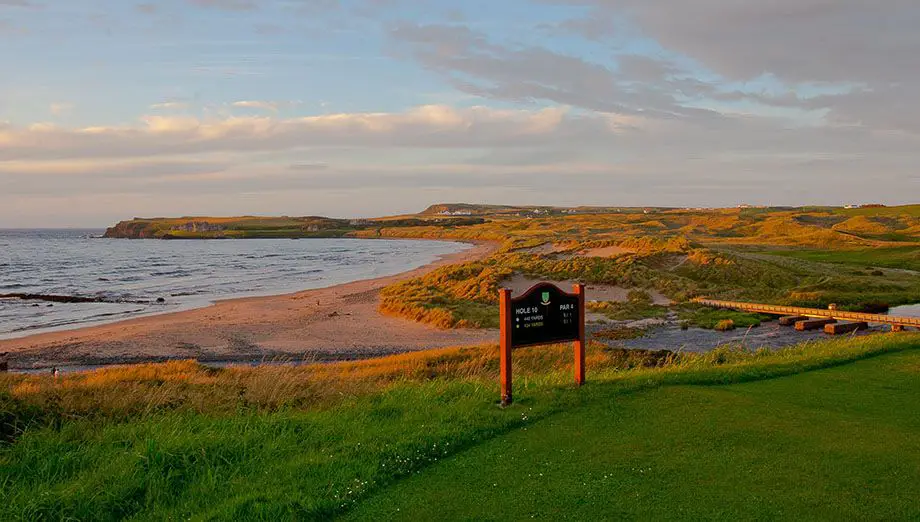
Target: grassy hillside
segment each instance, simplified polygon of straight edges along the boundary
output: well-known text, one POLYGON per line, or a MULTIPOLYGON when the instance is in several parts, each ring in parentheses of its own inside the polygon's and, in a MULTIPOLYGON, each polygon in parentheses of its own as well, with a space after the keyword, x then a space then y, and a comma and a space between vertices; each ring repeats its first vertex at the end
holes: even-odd
POLYGON ((508 409, 497 408, 497 355, 495 346, 435 351, 364 362, 328 365, 210 370, 191 363, 137 366, 60 378, 0 374, 0 415, 4 441, 0 447, 0 519, 146 519, 325 520, 340 514, 369 519, 430 517, 431 499, 438 499, 440 519, 468 512, 475 518, 498 508, 508 519, 539 513, 554 519, 553 505, 584 519, 611 512, 642 515, 775 517, 794 512, 826 517, 908 519, 918 516, 917 406, 920 334, 902 334, 805 345, 773 353, 723 349, 704 355, 631 352, 589 346, 589 385, 577 391, 570 384, 570 347, 520 349, 516 354, 516 403, 508 409), (499 500, 498 476, 506 476, 513 499, 499 500), (456 474, 464 475, 451 495, 443 495, 456 474), (787 378, 759 384, 737 385, 782 376, 787 378))

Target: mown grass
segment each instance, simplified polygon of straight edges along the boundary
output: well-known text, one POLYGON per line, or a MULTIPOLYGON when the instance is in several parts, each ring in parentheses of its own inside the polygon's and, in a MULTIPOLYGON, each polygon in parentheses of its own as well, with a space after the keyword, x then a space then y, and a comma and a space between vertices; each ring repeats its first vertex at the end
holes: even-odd
POLYGON ((920 407, 914 399, 920 391, 920 352, 913 350, 831 369, 779 379, 720 387, 687 385, 661 387, 641 393, 621 394, 608 401, 597 400, 525 426, 449 458, 369 498, 345 518, 353 520, 496 520, 545 519, 746 520, 787 519, 810 520, 916 520, 920 515, 920 407))
POLYGON ((916 349, 920 339, 915 333, 811 344, 774 352, 724 348, 708 354, 651 354, 607 349, 592 343, 588 353, 589 385, 578 391, 571 386, 571 347, 528 348, 516 351, 516 403, 508 409, 497 408, 497 351, 494 346, 444 350, 355 363, 299 367, 209 370, 189 362, 139 366, 63 377, 3 376, 0 400, 7 443, 0 451, 0 519, 176 519, 325 519, 345 512, 403 478, 422 472, 431 464, 487 441, 498 440, 560 413, 612 404, 637 392, 663 386, 746 382, 843 364, 881 354, 916 349))
POLYGON ((811 249, 789 250, 780 250, 769 252, 771 254, 816 262, 854 265, 864 267, 877 267, 914 270, 920 272, 920 247, 914 246, 904 246, 900 247, 848 250, 817 250, 811 249))

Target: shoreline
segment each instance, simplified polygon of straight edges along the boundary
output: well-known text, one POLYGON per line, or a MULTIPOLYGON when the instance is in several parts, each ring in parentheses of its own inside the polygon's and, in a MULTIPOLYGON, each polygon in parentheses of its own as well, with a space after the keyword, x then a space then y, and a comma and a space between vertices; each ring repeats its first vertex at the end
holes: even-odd
MULTIPOLYGON (((159 305, 152 300, 146 301, 98 301, 88 298, 86 302, 109 302, 115 304, 137 304, 152 307, 139 313, 128 311, 109 314, 113 318, 105 319, 91 319, 81 320, 55 326, 43 326, 5 332, 0 337, 0 354, 2 354, 3 343, 9 341, 18 341, 53 333, 63 333, 130 321, 136 319, 188 312, 213 306, 222 302, 285 296, 316 290, 320 290, 351 283, 401 275, 439 262, 444 258, 460 254, 475 247, 479 242, 475 240, 460 240, 413 238, 387 238, 379 237, 367 238, 344 237, 332 239, 358 240, 436 242, 453 243, 471 246, 463 251, 450 254, 438 254, 433 261, 409 270, 388 275, 359 279, 317 287, 295 289, 291 288, 261 291, 243 292, 212 297, 200 297, 181 304, 170 306, 160 310, 154 308, 159 305), (127 315, 121 318, 113 317, 119 315, 127 315)), ((66 302, 71 299, 82 301, 85 298, 62 294, 35 294, 46 297, 53 302, 66 302)), ((248 238, 244 239, 230 238, 179 238, 183 241, 207 241, 221 239, 243 241, 273 240, 278 238, 248 238)), ((135 241, 170 241, 166 239, 140 238, 104 238, 100 237, 95 239, 135 241)), ((314 238, 301 238, 307 240, 314 238)))
POLYGON ((0 353, 7 352, 11 371, 63 366, 90 366, 124 364, 181 359, 194 359, 227 362, 249 362, 263 360, 338 360, 363 358, 410 351, 492 341, 495 333, 487 330, 443 330, 380 314, 377 309, 379 289, 396 282, 417 277, 444 266, 486 258, 499 248, 498 243, 483 241, 455 241, 473 246, 460 252, 440 256, 434 262, 395 275, 359 280, 325 287, 275 295, 219 299, 204 307, 147 315, 111 322, 0 340, 0 353))

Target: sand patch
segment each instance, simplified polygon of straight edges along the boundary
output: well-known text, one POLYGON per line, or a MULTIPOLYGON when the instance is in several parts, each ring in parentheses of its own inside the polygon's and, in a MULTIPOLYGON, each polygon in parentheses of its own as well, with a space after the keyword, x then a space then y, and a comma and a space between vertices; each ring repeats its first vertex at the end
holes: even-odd
MULTIPOLYGON (((589 284, 586 288, 586 301, 601 301, 626 302, 630 289, 613 285, 589 284)), ((521 274, 515 274, 511 279, 504 282, 501 286, 512 289, 512 296, 521 295, 534 285, 542 281, 537 279, 530 278, 521 274)), ((671 304, 671 300, 655 290, 644 290, 651 296, 654 304, 666 306, 671 304)), ((545 280, 568 292, 572 291, 575 281, 561 281, 545 280)))

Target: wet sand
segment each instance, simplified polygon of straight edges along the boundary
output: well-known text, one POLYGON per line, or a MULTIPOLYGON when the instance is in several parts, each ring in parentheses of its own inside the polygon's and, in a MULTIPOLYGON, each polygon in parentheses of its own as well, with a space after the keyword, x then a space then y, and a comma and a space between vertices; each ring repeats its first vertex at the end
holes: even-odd
POLYGON ((408 351, 497 341, 497 332, 489 330, 443 330, 380 314, 377 309, 380 289, 395 282, 419 276, 445 265, 485 258, 497 249, 495 243, 477 243, 466 251, 444 257, 434 263, 401 274, 283 295, 225 300, 205 308, 137 318, 114 323, 0 341, 0 353, 7 352, 11 369, 131 363, 193 358, 203 361, 262 361, 281 360, 302 361, 355 359, 408 351))

